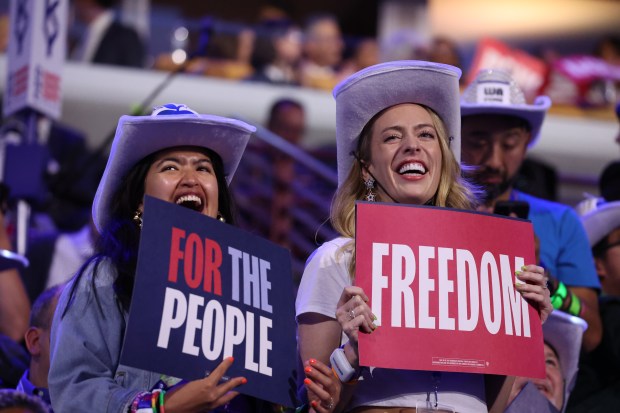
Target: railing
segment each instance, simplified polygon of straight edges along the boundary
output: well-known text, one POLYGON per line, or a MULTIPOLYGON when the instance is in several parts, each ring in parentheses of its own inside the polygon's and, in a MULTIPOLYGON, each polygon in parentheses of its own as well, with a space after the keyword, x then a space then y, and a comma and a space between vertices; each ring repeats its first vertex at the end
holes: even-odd
POLYGON ((322 242, 336 237, 337 233, 332 229, 328 219, 332 196, 337 185, 337 177, 336 172, 299 147, 294 145, 264 128, 257 126, 257 132, 250 142, 237 171, 232 186, 238 209, 239 226, 255 234, 271 240, 289 249, 291 253, 293 274, 295 282, 299 282, 306 259, 322 242))

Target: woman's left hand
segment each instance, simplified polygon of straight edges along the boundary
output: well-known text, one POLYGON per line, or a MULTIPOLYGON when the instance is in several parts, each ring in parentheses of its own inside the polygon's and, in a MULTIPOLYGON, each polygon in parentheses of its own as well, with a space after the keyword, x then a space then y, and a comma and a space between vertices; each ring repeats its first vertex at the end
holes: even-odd
POLYGON ((541 322, 544 323, 549 315, 553 310, 550 298, 550 293, 547 284, 547 279, 544 268, 536 265, 526 265, 516 272, 517 281, 515 287, 525 299, 532 303, 537 307, 541 317, 541 322))
POLYGON ((308 401, 310 405, 310 412, 323 413, 330 413, 334 411, 340 399, 340 394, 342 385, 339 379, 335 375, 330 367, 315 359, 309 359, 304 364, 304 370, 306 377, 304 381, 308 395, 308 401))

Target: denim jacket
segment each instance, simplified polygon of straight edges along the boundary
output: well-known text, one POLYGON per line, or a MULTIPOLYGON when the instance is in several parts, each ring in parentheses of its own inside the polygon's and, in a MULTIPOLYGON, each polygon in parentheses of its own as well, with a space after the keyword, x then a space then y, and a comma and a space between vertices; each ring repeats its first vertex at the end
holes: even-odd
POLYGON ((133 400, 139 393, 150 390, 160 378, 159 374, 125 366, 119 363, 128 314, 122 308, 113 286, 117 273, 115 268, 109 260, 103 259, 98 266, 97 276, 93 285, 93 263, 91 262, 77 283, 71 305, 64 315, 76 278, 70 282, 61 295, 54 317, 51 331, 49 386, 53 409, 57 412, 73 412, 92 411, 114 413, 127 413, 133 400), (95 285, 96 295, 92 292, 95 285))

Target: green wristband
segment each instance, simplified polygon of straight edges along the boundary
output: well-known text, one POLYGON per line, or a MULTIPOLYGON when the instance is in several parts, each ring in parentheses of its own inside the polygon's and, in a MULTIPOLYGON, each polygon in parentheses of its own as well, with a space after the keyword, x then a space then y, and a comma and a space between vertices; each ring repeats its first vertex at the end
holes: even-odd
POLYGON ((559 309, 561 308, 563 303, 566 299, 568 295, 568 291, 566 286, 563 282, 559 282, 556 290, 552 296, 551 297, 551 302, 554 308, 555 309, 559 309))
POLYGON ((581 304, 580 300, 577 296, 572 293, 571 294, 571 303, 568 309, 568 313, 575 316, 579 316, 581 311, 581 304))

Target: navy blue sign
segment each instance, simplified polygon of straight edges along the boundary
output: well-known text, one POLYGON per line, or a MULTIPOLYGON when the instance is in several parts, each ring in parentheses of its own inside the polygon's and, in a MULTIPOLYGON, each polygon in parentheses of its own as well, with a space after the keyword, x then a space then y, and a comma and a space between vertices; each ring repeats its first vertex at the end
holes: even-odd
POLYGON ((187 380, 203 378, 225 358, 233 356, 235 360, 226 377, 246 377, 248 382, 234 390, 285 406, 294 406, 296 354, 294 307, 294 294, 289 251, 273 243, 185 208, 146 196, 136 279, 121 360, 123 364, 187 380))

